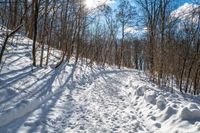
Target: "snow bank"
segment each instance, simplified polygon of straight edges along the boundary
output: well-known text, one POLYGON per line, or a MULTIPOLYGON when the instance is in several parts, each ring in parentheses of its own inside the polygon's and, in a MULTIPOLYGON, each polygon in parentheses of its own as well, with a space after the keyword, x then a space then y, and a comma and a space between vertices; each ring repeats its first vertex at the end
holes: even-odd
POLYGON ((196 104, 190 104, 189 107, 185 107, 181 109, 180 114, 180 118, 183 120, 192 121, 192 122, 196 121, 200 121, 200 110, 197 106, 196 104))
POLYGON ((200 132, 200 112, 199 103, 193 101, 199 101, 199 100, 191 99, 191 97, 185 95, 184 98, 180 93, 174 92, 177 94, 172 94, 170 93, 155 87, 151 87, 154 85, 143 83, 142 86, 138 81, 138 85, 137 83, 136 85, 134 81, 135 91, 135 96, 131 97, 136 97, 134 103, 134 109, 135 107, 138 113, 137 115, 141 117, 144 121, 144 124, 151 130, 148 132, 156 132, 160 133, 165 132, 169 132, 169 128, 170 129, 170 133, 185 133, 185 131, 193 133, 200 132))

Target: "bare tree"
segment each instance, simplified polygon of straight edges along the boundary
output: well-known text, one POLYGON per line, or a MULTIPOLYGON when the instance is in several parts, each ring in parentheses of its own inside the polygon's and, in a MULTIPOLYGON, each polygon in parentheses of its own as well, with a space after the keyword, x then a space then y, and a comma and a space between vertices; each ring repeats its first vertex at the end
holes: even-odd
POLYGON ((126 28, 133 25, 134 21, 134 18, 136 14, 135 7, 131 6, 131 3, 127 0, 121 0, 119 6, 118 5, 118 10, 116 16, 119 22, 120 22, 121 30, 121 42, 120 46, 121 45, 119 60, 120 59, 118 66, 119 64, 119 68, 121 67, 123 60, 123 54, 124 46, 125 32, 125 28, 126 28))

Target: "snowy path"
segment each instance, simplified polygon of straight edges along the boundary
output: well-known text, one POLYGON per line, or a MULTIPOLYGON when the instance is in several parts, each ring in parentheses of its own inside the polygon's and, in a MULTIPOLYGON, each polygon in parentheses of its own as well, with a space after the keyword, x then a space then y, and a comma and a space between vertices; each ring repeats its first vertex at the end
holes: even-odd
MULTIPOLYGON (((28 89, 29 93, 24 93, 26 96, 18 95, 5 102, 8 109, 10 107, 17 119, 13 119, 5 111, 4 114, 12 121, 7 124, 0 127, 0 132, 5 133, 46 133, 44 132, 53 133, 105 133, 155 133, 153 132, 163 133, 169 131, 173 133, 193 133, 200 132, 200 121, 199 97, 193 98, 187 96, 183 96, 177 93, 173 94, 166 91, 157 89, 155 85, 149 82, 143 73, 137 70, 108 68, 104 69, 95 66, 95 69, 79 65, 76 66, 72 64, 64 64, 60 69, 52 71, 45 71, 49 73, 48 78, 43 78, 28 89), (41 86, 41 88, 35 88, 35 86, 41 86), (33 99, 33 103, 28 101, 33 99), (15 104, 20 106, 16 108, 15 104), (42 91, 34 91, 38 89, 42 91), (20 99, 17 103, 16 99, 20 99), (26 97, 30 100, 26 100, 25 101, 26 97), (50 89, 47 87, 53 87, 50 89), (42 99, 39 97, 45 97, 42 99), (50 83, 50 85, 45 86, 50 83), (18 112, 20 111, 25 113, 18 112)), ((0 124, 5 122, 0 118, 0 124)), ((4 106, 1 103, 0 106, 4 106)))
POLYGON ((138 117, 136 111, 132 105, 130 97, 126 90, 128 89, 131 77, 132 76, 130 71, 110 71, 106 72, 97 74, 93 82, 79 85, 75 84, 74 88, 69 88, 64 91, 59 93, 54 96, 44 104, 42 104, 39 108, 25 116, 10 124, 8 126, 0 130, 4 131, 7 129, 8 132, 16 131, 23 132, 88 132, 131 132, 151 132, 143 124, 142 119, 138 117))

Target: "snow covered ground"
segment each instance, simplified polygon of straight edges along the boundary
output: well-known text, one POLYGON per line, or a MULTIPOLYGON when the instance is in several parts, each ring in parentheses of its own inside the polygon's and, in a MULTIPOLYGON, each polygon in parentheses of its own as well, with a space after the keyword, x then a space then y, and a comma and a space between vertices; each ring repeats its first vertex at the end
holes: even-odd
MULTIPOLYGON (((36 133, 34 132, 43 133, 47 132, 62 133, 103 133, 105 132, 110 133, 114 132, 119 133, 152 133, 156 132, 163 133, 196 133, 200 132, 200 96, 196 97, 176 92, 172 94, 164 89, 159 89, 157 86, 150 82, 143 72, 124 68, 120 70, 114 67, 105 66, 106 68, 96 65, 91 68, 85 65, 84 60, 75 65, 72 60, 68 63, 63 64, 57 69, 53 69, 53 65, 43 68, 33 68, 31 64, 31 40, 18 36, 18 40, 14 39, 14 43, 8 45, 3 61, 0 67, 0 133, 36 133)), ((55 61, 51 56, 51 63, 55 61)))

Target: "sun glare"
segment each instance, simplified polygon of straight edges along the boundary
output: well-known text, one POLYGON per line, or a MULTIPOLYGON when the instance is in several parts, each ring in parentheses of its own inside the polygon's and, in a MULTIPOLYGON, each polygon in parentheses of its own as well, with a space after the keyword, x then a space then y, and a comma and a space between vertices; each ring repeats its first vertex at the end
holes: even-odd
POLYGON ((95 0, 85 0, 85 4, 88 9, 91 9, 95 7, 95 0))

